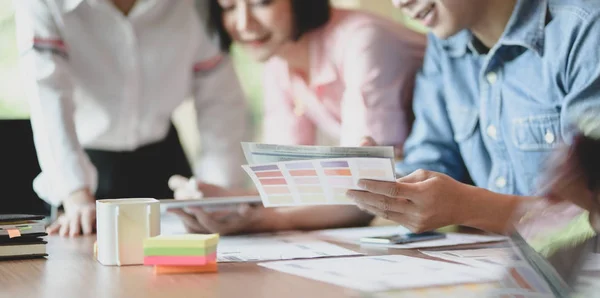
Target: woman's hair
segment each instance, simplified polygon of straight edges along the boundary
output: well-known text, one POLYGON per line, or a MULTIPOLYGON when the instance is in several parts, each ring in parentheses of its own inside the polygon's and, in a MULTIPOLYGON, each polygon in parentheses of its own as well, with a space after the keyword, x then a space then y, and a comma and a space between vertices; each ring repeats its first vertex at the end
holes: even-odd
MULTIPOLYGON (((310 31, 325 25, 329 21, 331 13, 331 8, 329 0, 290 0, 292 9, 293 23, 294 32, 293 35, 294 40, 298 40, 302 35, 310 31)), ((208 29, 212 35, 217 35, 219 39, 219 43, 222 51, 228 52, 232 42, 232 38, 228 34, 224 27, 222 15, 223 11, 217 0, 209 0, 209 6, 208 29)))

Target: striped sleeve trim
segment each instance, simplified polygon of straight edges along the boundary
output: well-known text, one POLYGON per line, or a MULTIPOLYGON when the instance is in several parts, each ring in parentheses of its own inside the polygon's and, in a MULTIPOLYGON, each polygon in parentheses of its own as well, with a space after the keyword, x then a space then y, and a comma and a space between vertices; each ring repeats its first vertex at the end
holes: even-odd
POLYGON ((68 56, 67 46, 65 44, 63 40, 59 39, 54 39, 34 38, 33 43, 33 49, 42 52, 47 51, 60 56, 67 58, 68 56))
POLYGON ((206 60, 198 62, 199 63, 194 64, 193 69, 194 74, 197 74, 210 71, 214 69, 223 61, 224 57, 223 55, 217 55, 207 60, 206 60))

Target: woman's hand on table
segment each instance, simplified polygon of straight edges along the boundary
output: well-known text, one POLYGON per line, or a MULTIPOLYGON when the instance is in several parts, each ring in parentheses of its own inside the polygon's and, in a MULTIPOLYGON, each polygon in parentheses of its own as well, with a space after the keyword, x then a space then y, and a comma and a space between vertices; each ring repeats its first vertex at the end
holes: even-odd
POLYGON ((94 233, 94 229, 96 222, 96 209, 95 198, 88 189, 82 189, 72 193, 68 198, 63 201, 64 210, 65 210, 64 214, 60 215, 57 220, 50 225, 47 229, 47 233, 50 235, 54 235, 58 234, 62 237, 76 237, 82 235, 90 235, 94 233))

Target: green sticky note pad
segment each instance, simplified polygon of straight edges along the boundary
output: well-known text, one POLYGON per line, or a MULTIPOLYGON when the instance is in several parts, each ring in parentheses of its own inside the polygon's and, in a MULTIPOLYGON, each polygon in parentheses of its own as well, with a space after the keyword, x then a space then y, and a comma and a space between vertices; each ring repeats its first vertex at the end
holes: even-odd
POLYGON ((216 246, 211 246, 207 247, 144 247, 144 255, 147 256, 204 256, 212 254, 216 252, 217 248, 216 246))
POLYGON ((188 247, 197 248, 214 247, 218 244, 219 240, 219 234, 184 234, 182 235, 162 235, 145 239, 144 242, 144 248, 155 247, 174 247, 183 248, 183 247, 190 248, 188 247))

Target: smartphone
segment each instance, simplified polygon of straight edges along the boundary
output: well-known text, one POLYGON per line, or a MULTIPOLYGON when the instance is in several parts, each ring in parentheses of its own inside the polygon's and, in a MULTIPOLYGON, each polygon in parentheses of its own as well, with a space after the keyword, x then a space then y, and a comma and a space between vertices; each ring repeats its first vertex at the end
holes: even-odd
POLYGON ((429 240, 442 239, 446 237, 446 235, 442 233, 434 232, 426 232, 422 233, 418 233, 398 234, 385 236, 365 237, 359 240, 364 243, 379 244, 404 244, 429 240))

